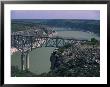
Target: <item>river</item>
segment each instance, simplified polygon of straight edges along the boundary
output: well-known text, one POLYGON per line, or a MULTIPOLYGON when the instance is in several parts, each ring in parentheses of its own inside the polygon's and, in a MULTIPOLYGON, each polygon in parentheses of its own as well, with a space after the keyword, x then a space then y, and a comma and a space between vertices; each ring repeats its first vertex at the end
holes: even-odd
POLYGON ((58 31, 58 32, 57 36, 62 37, 72 37, 76 39, 83 40, 90 40, 92 38, 97 38, 95 39, 100 40, 100 37, 97 35, 91 32, 77 31, 58 31))
MULTIPOLYGON (((30 61, 29 59, 30 63, 30 68, 29 70, 34 73, 39 74, 46 72, 48 72, 50 69, 50 64, 51 66, 50 60, 50 56, 53 51, 55 48, 53 47, 41 47, 43 48, 38 48, 29 53, 29 55, 30 61)), ((78 39, 85 39, 89 40, 94 37, 95 38, 99 40, 100 38, 99 36, 93 33, 80 31, 58 31, 58 36, 65 37, 72 37, 78 39)), ((20 65, 21 63, 20 54, 21 53, 18 52, 14 53, 11 57, 11 65, 14 66, 18 66, 19 69, 21 65, 20 65)))

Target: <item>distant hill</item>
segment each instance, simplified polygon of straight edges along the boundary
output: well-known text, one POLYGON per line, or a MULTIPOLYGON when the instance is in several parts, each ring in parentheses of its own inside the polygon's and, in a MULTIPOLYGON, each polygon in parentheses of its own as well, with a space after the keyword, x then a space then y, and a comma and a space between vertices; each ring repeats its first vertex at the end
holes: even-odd
POLYGON ((56 31, 57 30, 60 30, 61 27, 61 30, 74 30, 88 31, 93 32, 99 35, 100 35, 100 20, 85 20, 71 19, 14 19, 12 20, 12 24, 15 23, 20 24, 18 23, 30 25, 34 24, 35 26, 37 24, 42 25, 46 25, 51 27, 55 27, 56 31), (58 29, 57 28, 58 26, 58 29))

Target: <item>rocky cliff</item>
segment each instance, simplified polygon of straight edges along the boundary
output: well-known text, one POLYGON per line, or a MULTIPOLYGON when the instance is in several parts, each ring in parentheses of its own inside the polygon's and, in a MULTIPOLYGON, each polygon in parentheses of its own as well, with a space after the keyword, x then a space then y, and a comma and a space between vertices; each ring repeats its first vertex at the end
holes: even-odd
POLYGON ((100 51, 99 46, 93 46, 89 44, 82 44, 84 45, 80 44, 79 45, 77 44, 73 44, 75 45, 65 46, 55 50, 52 54, 50 58, 51 64, 51 70, 50 75, 53 76, 66 76, 81 77, 96 77, 100 76, 100 51))

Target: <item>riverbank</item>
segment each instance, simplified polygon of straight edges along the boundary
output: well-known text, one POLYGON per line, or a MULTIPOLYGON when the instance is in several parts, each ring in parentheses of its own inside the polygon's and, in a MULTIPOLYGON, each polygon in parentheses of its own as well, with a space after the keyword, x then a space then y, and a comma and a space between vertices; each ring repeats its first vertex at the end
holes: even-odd
POLYGON ((50 58, 51 62, 51 71, 48 73, 47 72, 47 76, 49 73, 49 75, 53 77, 53 76, 58 77, 99 77, 100 75, 100 49, 98 45, 98 47, 96 46, 93 47, 92 45, 88 44, 79 45, 75 44, 73 45, 72 43, 71 45, 65 46, 54 51, 51 56, 50 58))

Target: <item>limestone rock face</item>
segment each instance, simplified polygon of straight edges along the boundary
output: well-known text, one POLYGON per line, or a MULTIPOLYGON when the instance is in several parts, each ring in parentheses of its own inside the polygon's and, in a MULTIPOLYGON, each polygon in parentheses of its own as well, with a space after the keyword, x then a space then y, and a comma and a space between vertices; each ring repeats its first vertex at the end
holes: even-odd
POLYGON ((53 76, 71 76, 75 77, 73 76, 80 77, 96 77, 100 76, 100 51, 99 47, 96 46, 94 47, 90 45, 85 44, 85 45, 83 44, 82 46, 80 43, 80 46, 75 44, 67 48, 64 47, 62 48, 60 48, 56 50, 52 53, 50 58, 51 64, 51 72, 53 76), (62 51, 61 49, 62 49, 64 50, 62 51))

